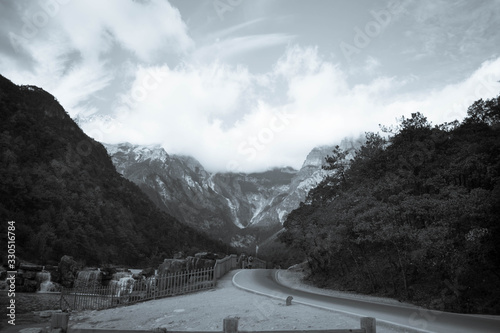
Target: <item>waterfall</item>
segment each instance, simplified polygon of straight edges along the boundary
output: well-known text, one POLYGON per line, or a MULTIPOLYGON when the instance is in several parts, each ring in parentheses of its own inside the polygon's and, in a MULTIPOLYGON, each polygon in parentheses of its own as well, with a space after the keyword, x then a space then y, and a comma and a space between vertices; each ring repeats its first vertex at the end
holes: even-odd
POLYGON ((35 278, 37 282, 38 286, 38 291, 41 292, 53 292, 57 291, 57 289, 56 285, 52 282, 51 281, 51 273, 46 271, 36 272, 36 276, 35 278))
POLYGON ((132 277, 132 273, 123 272, 119 272, 114 274, 112 279, 109 283, 114 287, 116 291, 116 295, 119 296, 122 294, 126 293, 128 294, 132 292, 134 285, 135 281, 132 277))
POLYGON ((89 289, 96 288, 101 286, 101 281, 102 275, 100 271, 101 270, 93 270, 91 271, 79 271, 75 280, 74 284, 74 288, 85 289, 89 289))

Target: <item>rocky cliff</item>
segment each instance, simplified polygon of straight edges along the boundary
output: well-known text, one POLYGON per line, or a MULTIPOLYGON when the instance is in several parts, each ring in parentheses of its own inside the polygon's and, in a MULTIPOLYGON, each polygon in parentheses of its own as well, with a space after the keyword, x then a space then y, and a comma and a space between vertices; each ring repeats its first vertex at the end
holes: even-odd
POLYGON ((300 170, 289 168, 277 168, 264 172, 247 174, 237 173, 208 173, 197 160, 189 156, 169 155, 161 146, 142 146, 126 143, 113 145, 104 144, 118 172, 138 185, 160 208, 187 224, 202 230, 225 241, 230 241, 233 246, 250 246, 255 239, 251 230, 281 225, 290 211, 296 208, 305 198, 309 190, 324 178, 327 173, 322 167, 326 156, 332 151, 333 145, 314 148, 306 158, 300 170))

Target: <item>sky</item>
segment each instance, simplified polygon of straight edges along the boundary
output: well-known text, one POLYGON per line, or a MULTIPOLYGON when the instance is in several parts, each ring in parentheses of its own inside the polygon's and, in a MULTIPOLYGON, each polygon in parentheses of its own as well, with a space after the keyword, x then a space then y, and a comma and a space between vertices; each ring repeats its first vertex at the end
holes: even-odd
POLYGON ((311 149, 317 146, 337 144, 345 137, 357 137, 366 131, 379 132, 379 124, 394 125, 401 116, 409 117, 412 113, 421 112, 434 124, 464 119, 469 105, 476 100, 497 97, 500 91, 500 0, 358 0, 51 0, 29 1, 0 0, 0 73, 15 83, 40 86, 54 95, 69 114, 90 137, 105 143, 160 144, 169 154, 190 155, 198 159, 207 170, 215 172, 254 172, 276 167, 291 166, 298 169, 311 149))

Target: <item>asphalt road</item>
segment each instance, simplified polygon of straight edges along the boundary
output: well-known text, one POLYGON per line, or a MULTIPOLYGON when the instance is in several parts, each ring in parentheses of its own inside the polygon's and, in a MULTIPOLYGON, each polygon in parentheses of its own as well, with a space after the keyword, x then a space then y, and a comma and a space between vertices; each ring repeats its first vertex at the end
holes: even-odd
POLYGON ((417 331, 422 332, 467 333, 500 333, 500 319, 484 316, 466 315, 430 310, 414 307, 392 305, 316 294, 289 288, 278 283, 276 277, 277 270, 254 269, 256 270, 242 270, 233 277, 233 283, 238 287, 256 293, 284 300, 289 296, 293 297, 293 302, 314 306, 335 311, 343 312, 364 317, 376 317, 378 324, 393 324, 417 331))

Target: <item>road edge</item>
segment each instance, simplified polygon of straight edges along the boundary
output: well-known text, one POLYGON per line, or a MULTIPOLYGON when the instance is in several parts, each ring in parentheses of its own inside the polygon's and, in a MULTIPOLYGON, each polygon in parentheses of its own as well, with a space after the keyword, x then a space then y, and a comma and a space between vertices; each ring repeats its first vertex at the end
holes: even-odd
MULTIPOLYGON (((377 324, 392 329, 403 329, 410 333, 436 333, 432 331, 417 329, 412 327, 399 324, 388 321, 382 320, 376 318, 377 324)), ((320 309, 343 314, 353 318, 359 319, 364 316, 354 313, 345 311, 337 310, 306 302, 295 300, 294 299, 293 303, 304 305, 320 309)), ((239 285, 235 280, 236 276, 242 272, 243 270, 236 273, 232 278, 232 282, 235 287, 245 291, 264 296, 285 301, 286 301, 286 298, 281 297, 269 294, 239 285)), ((291 288, 284 284, 280 282, 279 278, 279 274, 280 270, 274 270, 274 278, 276 282, 284 287, 294 290, 305 291, 295 288, 291 288)))

